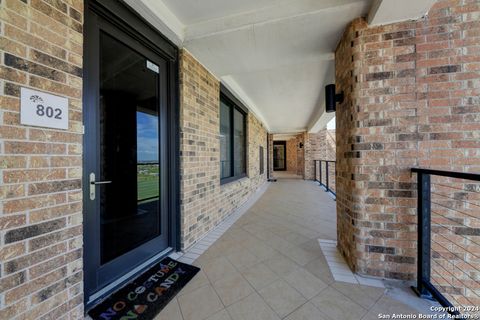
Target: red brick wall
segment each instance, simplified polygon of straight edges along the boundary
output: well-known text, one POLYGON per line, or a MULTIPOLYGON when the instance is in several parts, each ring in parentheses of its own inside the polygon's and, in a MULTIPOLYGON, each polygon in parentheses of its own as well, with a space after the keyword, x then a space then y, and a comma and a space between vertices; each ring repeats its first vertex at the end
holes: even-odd
POLYGON ((416 236, 416 209, 415 176, 408 170, 416 166, 471 172, 478 172, 480 168, 480 110, 478 97, 480 93, 480 21, 480 4, 475 1, 442 1, 436 3, 425 18, 415 21, 398 23, 377 27, 369 27, 360 19, 353 22, 346 30, 336 52, 336 78, 337 90, 346 92, 345 102, 337 108, 337 206, 339 247, 346 257, 349 264, 359 273, 397 279, 411 279, 415 278, 416 236))
MULTIPOLYGON (((307 133, 307 137, 305 145, 305 179, 311 180, 315 179, 315 160, 330 160, 335 161, 336 157, 336 148, 335 141, 336 139, 335 130, 327 130, 326 128, 317 133, 307 133)), ((335 173, 333 164, 329 164, 329 172, 330 182, 334 184, 335 182, 335 173)), ((319 177, 319 168, 317 168, 317 177, 319 177)), ((324 164, 323 169, 325 171, 324 164)))
MULTIPOLYGON (((476 1, 439 1, 430 11, 427 19, 418 23, 416 30, 417 41, 416 48, 416 72, 418 104, 418 132, 419 166, 458 171, 480 173, 480 3, 476 1)), ((480 202, 479 185, 463 180, 432 177, 432 267, 432 281, 449 299, 455 305, 480 305, 479 265, 480 261, 480 202)))
POLYGON ((355 81, 354 70, 359 64, 354 62, 354 55, 355 51, 359 51, 356 29, 364 28, 365 22, 361 19, 357 19, 346 29, 335 53, 336 73, 336 88, 337 92, 343 92, 345 96, 344 103, 337 105, 336 120, 336 151, 337 171, 336 182, 337 196, 336 200, 337 206, 337 234, 338 248, 345 257, 347 262, 352 269, 356 271, 357 258, 356 243, 356 236, 357 228, 354 224, 361 204, 359 194, 362 191, 355 185, 354 166, 358 162, 358 158, 355 157, 356 153, 352 152, 352 145, 356 140, 356 129, 354 125, 353 118, 356 113, 357 95, 358 87, 355 81))

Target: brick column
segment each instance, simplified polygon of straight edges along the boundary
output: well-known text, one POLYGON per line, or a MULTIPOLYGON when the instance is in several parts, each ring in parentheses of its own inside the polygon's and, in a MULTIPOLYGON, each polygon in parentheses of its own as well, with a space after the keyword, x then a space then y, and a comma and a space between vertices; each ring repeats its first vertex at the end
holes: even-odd
POLYGON ((442 0, 433 6, 426 17, 419 20, 392 24, 378 27, 370 27, 361 19, 354 20, 346 30, 336 50, 336 78, 337 92, 344 91, 346 100, 337 107, 337 212, 339 248, 352 268, 358 273, 396 279, 414 279, 416 269, 416 192, 415 177, 410 174, 410 168, 418 166, 461 171, 478 172, 480 165, 480 146, 478 142, 480 129, 478 99, 480 85, 479 48, 478 42, 480 5, 474 3, 442 0))
POLYGON ((292 138, 287 141, 286 145, 287 151, 287 171, 294 172, 298 171, 297 170, 297 150, 298 146, 295 138, 292 138))
POLYGON ((296 141, 297 147, 297 175, 302 176, 304 179, 305 175, 305 140, 307 133, 305 132, 297 135, 296 141), (300 148, 300 144, 304 145, 302 146, 304 147, 300 148))

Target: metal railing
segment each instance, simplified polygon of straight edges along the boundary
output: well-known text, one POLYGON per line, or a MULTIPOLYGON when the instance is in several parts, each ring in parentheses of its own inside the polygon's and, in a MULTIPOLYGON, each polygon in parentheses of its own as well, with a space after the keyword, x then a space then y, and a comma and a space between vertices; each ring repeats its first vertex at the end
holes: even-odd
POLYGON ((411 171, 417 174, 417 195, 418 199, 417 208, 418 215, 417 276, 417 285, 414 289, 419 296, 437 300, 449 313, 460 317, 480 315, 479 309, 480 303, 480 174, 475 174, 415 168, 411 171))
POLYGON ((315 182, 319 182, 320 186, 324 187, 326 192, 329 192, 336 196, 336 181, 335 177, 336 171, 336 161, 328 160, 314 160, 314 164, 315 182))

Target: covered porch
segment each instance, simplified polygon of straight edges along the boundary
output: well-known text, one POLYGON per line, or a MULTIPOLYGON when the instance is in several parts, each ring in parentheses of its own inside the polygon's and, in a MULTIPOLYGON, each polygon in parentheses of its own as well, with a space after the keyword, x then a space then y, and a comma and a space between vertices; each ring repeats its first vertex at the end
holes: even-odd
MULTIPOLYGON (((182 290, 170 286, 172 299, 155 319, 210 320, 232 319, 345 320, 410 317, 431 314, 439 302, 452 315, 479 316, 480 306, 480 0, 0 0, 0 275, 0 319, 85 319, 102 302, 117 318, 146 317, 147 304, 132 302, 134 309, 115 308, 114 295, 169 257, 202 269, 182 290)), ((166 305, 150 300, 157 311, 166 305)))
POLYGON ((353 275, 336 248, 336 204, 331 195, 323 190, 317 182, 306 181, 292 172, 275 173, 276 181, 263 188, 254 196, 255 200, 247 203, 229 218, 208 234, 182 256, 174 255, 180 261, 197 265, 202 269, 195 277, 155 319, 195 320, 206 319, 302 319, 306 320, 363 319, 378 319, 378 314, 431 314, 430 306, 435 304, 417 298, 405 282, 385 281, 353 275))

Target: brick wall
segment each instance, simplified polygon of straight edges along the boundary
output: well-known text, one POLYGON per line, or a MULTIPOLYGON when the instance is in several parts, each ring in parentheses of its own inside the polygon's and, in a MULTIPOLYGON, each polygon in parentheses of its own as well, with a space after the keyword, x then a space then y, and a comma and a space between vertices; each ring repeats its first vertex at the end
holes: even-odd
POLYGON ((248 113, 247 126, 247 173, 248 177, 220 186, 219 109, 219 102, 220 86, 218 80, 186 51, 182 50, 180 57, 180 99, 181 161, 181 208, 182 224, 181 228, 182 248, 187 248, 220 222, 224 218, 248 199, 267 179, 266 169, 267 132, 264 126, 252 113, 248 113), (259 146, 264 146, 264 174, 260 175, 259 146))
POLYGON ((414 279, 416 269, 416 209, 415 176, 409 173, 410 168, 418 166, 472 172, 478 172, 480 163, 480 146, 478 140, 480 130, 478 97, 480 88, 479 62, 480 6, 477 2, 440 0, 434 5, 425 19, 369 28, 362 19, 355 20, 346 30, 336 50, 336 76, 337 92, 344 91, 346 98, 342 105, 337 106, 337 215, 339 248, 352 268, 362 274, 400 279, 414 279))
POLYGON ((332 160, 332 161, 336 160, 336 131, 334 130, 324 130, 325 134, 325 159, 328 160, 332 160))
MULTIPOLYGON (((416 78, 418 106, 418 166, 467 172, 480 173, 480 3, 476 1, 439 1, 430 11, 427 19, 418 22, 416 26, 416 78)), ((455 305, 480 305, 480 289, 478 265, 480 261, 480 203, 479 184, 463 180, 432 177, 432 257, 432 280, 442 292, 450 295, 449 299, 455 305), (448 276, 455 274, 455 282, 448 276)))
MULTIPOLYGON (((336 151, 335 141, 336 139, 335 130, 327 130, 326 128, 317 133, 306 133, 305 152, 305 179, 312 180, 315 178, 315 165, 314 160, 330 160, 334 161, 336 157, 335 153, 336 151)), ((330 181, 334 183, 334 179, 335 175, 333 163, 329 165, 330 172, 329 176, 331 177, 330 181)), ((318 167, 317 169, 317 177, 319 176, 318 167)))
POLYGON ((81 189, 82 157, 82 45, 83 1, 2 0, 0 4, 0 122, 0 236, 1 240, 0 255, 1 266, 0 291, 0 319, 31 319, 44 318, 57 319, 64 317, 72 319, 83 318, 82 245, 82 193, 81 189), (30 87, 69 98, 69 130, 56 130, 22 126, 19 122, 19 87, 30 87))
POLYGON ((297 175, 304 177, 305 171, 305 142, 307 134, 306 132, 302 133, 301 133, 296 136, 296 146, 300 146, 301 143, 303 146, 302 148, 298 147, 297 150, 297 175))
POLYGON ((268 164, 268 168, 265 170, 268 170, 268 176, 270 179, 274 178, 273 161, 273 134, 268 134, 268 150, 267 148, 268 156, 268 160, 267 158, 268 164))
POLYGON ((297 170, 297 150, 298 146, 295 138, 292 138, 286 141, 286 149, 287 149, 286 153, 287 157, 287 171, 296 172, 297 170))

